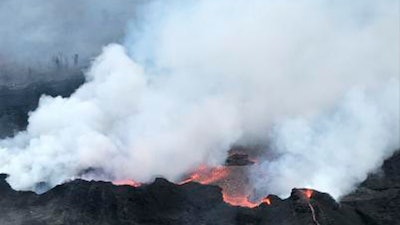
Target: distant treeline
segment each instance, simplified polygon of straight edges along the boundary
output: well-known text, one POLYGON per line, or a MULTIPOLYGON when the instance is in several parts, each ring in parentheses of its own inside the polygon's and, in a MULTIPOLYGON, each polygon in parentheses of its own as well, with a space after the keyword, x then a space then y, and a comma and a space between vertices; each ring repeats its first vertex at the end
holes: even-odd
POLYGON ((61 52, 52 56, 47 60, 37 59, 37 61, 27 62, 24 66, 20 63, 12 62, 0 62, 0 86, 15 87, 22 86, 34 82, 69 79, 69 77, 76 76, 82 76, 82 72, 89 64, 89 60, 82 57, 77 53, 76 54, 68 55, 61 52))

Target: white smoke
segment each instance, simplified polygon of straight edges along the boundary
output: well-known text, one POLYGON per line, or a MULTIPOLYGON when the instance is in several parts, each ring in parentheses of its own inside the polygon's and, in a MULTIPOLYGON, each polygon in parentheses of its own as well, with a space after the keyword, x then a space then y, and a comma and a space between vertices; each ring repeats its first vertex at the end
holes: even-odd
POLYGON ((127 38, 125 47, 113 44, 105 47, 102 54, 96 59, 87 75, 88 81, 69 98, 42 97, 38 109, 31 113, 27 130, 10 139, 0 141, 0 172, 10 173, 9 183, 16 189, 32 189, 37 182, 46 181, 52 186, 79 175, 88 168, 99 168, 102 172, 90 175, 96 179, 133 179, 143 182, 149 181, 158 175, 176 181, 186 172, 201 164, 216 165, 222 163, 230 146, 234 144, 268 142, 273 143, 273 159, 269 158, 255 168, 254 179, 257 192, 285 194, 294 186, 308 185, 330 191, 337 197, 348 191, 374 169, 394 150, 399 147, 398 132, 398 122, 399 42, 398 1, 361 1, 350 4, 339 1, 325 3, 309 0, 280 2, 276 1, 205 1, 154 3, 145 11, 141 26, 133 28, 127 38), (363 93, 370 91, 378 94, 363 93))
POLYGON ((400 123, 399 116, 400 88, 398 80, 392 80, 369 91, 357 88, 348 92, 341 102, 335 107, 311 119, 300 117, 284 120, 276 124, 270 133, 271 150, 274 156, 264 160, 253 168, 252 175, 257 194, 263 196, 269 192, 285 196, 289 193, 292 187, 307 187, 312 188, 330 193, 333 197, 338 198, 351 191, 357 184, 365 179, 369 171, 379 168, 385 158, 389 157, 400 145, 400 123))

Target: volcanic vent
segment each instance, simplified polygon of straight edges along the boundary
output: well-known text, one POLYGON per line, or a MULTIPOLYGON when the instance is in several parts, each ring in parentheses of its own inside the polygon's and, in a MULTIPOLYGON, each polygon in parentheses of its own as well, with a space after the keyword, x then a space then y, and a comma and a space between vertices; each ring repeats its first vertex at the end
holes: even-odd
MULTIPOLYGON (((260 203, 271 204, 270 199, 266 197, 259 199, 252 198, 253 192, 251 181, 249 178, 249 168, 257 162, 256 157, 259 150, 257 147, 248 147, 248 148, 237 146, 231 149, 224 165, 213 167, 202 165, 198 166, 195 170, 187 173, 181 180, 176 183, 179 185, 183 185, 192 182, 194 182, 205 185, 213 185, 218 186, 221 188, 223 200, 227 203, 233 206, 239 206, 251 208, 257 207, 260 203)), ((113 181, 113 184, 118 185, 127 185, 135 187, 140 187, 142 184, 133 180, 119 180, 113 181)))
POLYGON ((255 207, 262 202, 269 204, 268 197, 264 200, 253 202, 251 201, 252 187, 251 182, 248 177, 248 169, 256 162, 249 159, 249 156, 245 153, 236 152, 231 150, 229 156, 226 161, 225 165, 208 169, 206 166, 201 166, 190 174, 188 178, 179 183, 182 184, 189 182, 197 182, 203 184, 207 184, 216 185, 222 188, 223 200, 228 203, 235 206, 251 207, 255 207))

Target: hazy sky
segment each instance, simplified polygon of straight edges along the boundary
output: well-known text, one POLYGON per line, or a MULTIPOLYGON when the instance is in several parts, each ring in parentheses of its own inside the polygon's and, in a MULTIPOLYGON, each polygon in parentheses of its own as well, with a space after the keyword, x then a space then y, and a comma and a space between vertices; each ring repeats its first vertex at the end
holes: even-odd
POLYGON ((85 1, 71 0, 2 0, 0 3, 0 65, 6 61, 33 65, 39 61, 47 61, 53 56, 61 52, 67 55, 72 55, 78 53, 85 57, 89 56, 93 57, 99 53, 102 46, 112 42, 123 40, 128 21, 135 18, 135 8, 143 1, 137 0, 83 0, 85 1))

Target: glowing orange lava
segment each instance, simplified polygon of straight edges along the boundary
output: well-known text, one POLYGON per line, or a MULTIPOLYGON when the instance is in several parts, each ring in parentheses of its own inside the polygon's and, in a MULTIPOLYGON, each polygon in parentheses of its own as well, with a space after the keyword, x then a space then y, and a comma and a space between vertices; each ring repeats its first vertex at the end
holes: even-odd
POLYGON ((135 187, 137 187, 141 186, 141 183, 131 180, 117 180, 119 181, 114 181, 112 182, 113 184, 118 186, 127 185, 135 187))
POLYGON ((313 190, 309 189, 307 189, 303 191, 304 195, 308 198, 306 199, 311 199, 313 192, 313 190))
POLYGON ((231 205, 252 208, 256 207, 263 203, 268 205, 272 204, 269 198, 265 198, 259 201, 255 202, 250 201, 246 194, 235 191, 230 191, 227 189, 229 185, 229 176, 231 175, 232 169, 231 167, 226 167, 222 166, 211 168, 204 165, 200 165, 194 172, 189 175, 189 177, 178 183, 181 185, 190 182, 197 182, 203 184, 212 184, 220 186, 222 189, 223 201, 231 205), (225 182, 228 181, 228 183, 225 182))
MULTIPOLYGON (((187 178, 177 184, 182 185, 191 182, 196 182, 205 185, 209 184, 221 186, 222 192, 223 201, 233 206, 237 206, 244 207, 253 208, 257 207, 261 204, 271 205, 271 200, 267 197, 256 202, 250 201, 248 195, 250 194, 241 184, 243 185, 243 179, 238 176, 237 171, 238 167, 230 166, 231 167, 224 166, 212 167, 208 167, 204 165, 200 165, 194 172, 190 173, 187 178)), ((113 185, 127 185, 135 187, 141 186, 143 184, 128 179, 126 180, 113 181, 113 185)), ((311 197, 312 191, 307 189, 304 194, 311 197), (309 195, 307 191, 311 191, 309 195)))
POLYGON ((235 196, 235 197, 227 195, 227 194, 223 192, 223 201, 227 203, 234 206, 238 206, 250 208, 254 208, 259 206, 260 204, 264 203, 268 205, 271 205, 271 200, 267 197, 258 202, 253 202, 249 201, 248 197, 242 196, 235 196))
POLYGON ((226 177, 229 173, 228 169, 225 167, 219 166, 221 167, 209 168, 205 167, 207 166, 201 165, 186 179, 178 183, 182 185, 189 182, 197 182, 201 184, 210 184, 222 179, 226 177))
POLYGON ((266 205, 271 205, 271 200, 267 197, 263 199, 262 202, 263 203, 268 204, 266 205))

